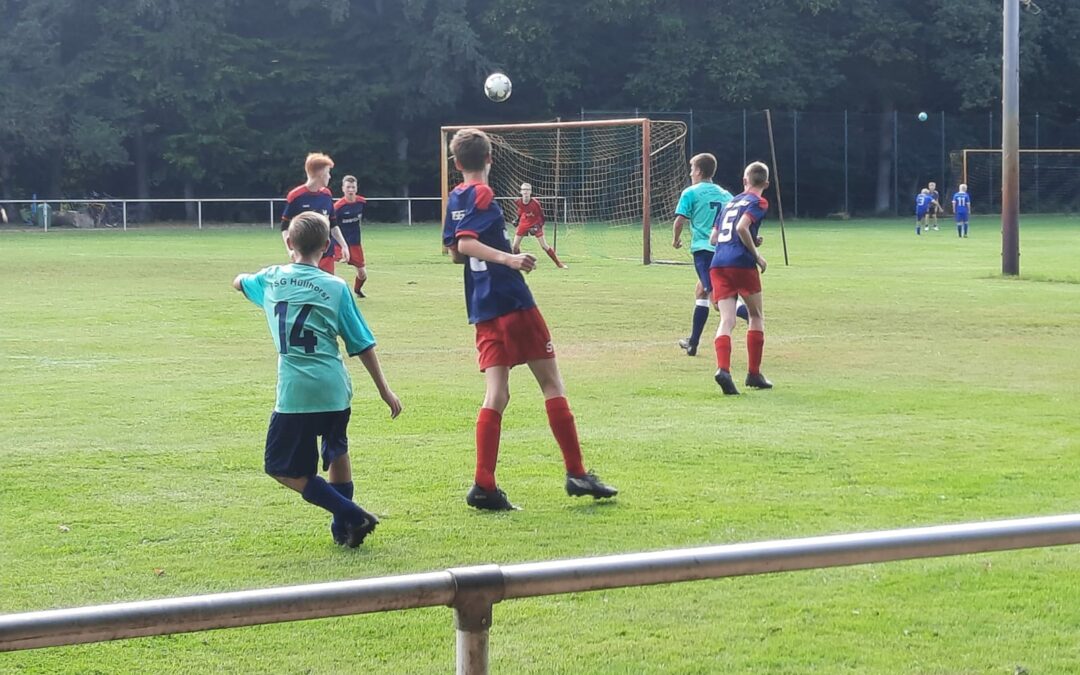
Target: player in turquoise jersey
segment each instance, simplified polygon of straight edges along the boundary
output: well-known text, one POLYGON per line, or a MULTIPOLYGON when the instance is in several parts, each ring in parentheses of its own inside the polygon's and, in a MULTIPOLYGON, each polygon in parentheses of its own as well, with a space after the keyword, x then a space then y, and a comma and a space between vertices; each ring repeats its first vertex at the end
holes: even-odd
POLYGON ((701 153, 690 159, 691 186, 683 191, 676 209, 676 216, 673 226, 673 246, 676 250, 682 247, 681 235, 685 224, 689 222, 691 226, 691 250, 698 279, 695 291, 695 305, 690 336, 679 340, 678 344, 690 356, 696 355, 697 347, 709 314, 709 268, 715 247, 708 243, 716 216, 732 198, 731 193, 713 182, 717 164, 715 156, 708 153, 701 153))
POLYGON ((387 384, 375 352, 375 339, 355 305, 345 281, 318 268, 318 263, 329 243, 330 225, 327 217, 315 212, 304 212, 291 219, 285 239, 294 263, 268 267, 253 275, 239 274, 232 285, 264 310, 278 355, 277 397, 266 438, 264 465, 266 473, 302 495, 305 500, 334 514, 331 529, 335 542, 355 548, 378 524, 378 518, 355 505, 347 436, 352 394, 351 382, 339 350, 338 337, 342 338, 349 356, 359 356, 394 418, 401 412, 401 403, 387 384), (322 468, 328 471, 329 483, 318 475, 319 450, 316 437, 321 437, 322 468))

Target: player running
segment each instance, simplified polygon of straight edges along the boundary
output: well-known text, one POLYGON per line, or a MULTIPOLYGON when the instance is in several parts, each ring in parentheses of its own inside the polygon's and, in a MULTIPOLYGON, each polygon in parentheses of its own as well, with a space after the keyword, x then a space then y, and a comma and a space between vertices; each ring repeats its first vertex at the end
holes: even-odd
POLYGON ((270 266, 254 274, 239 274, 231 285, 264 311, 278 354, 277 396, 266 437, 264 471, 284 485, 300 493, 305 500, 332 513, 331 533, 336 543, 356 548, 378 524, 377 518, 351 501, 354 491, 347 437, 352 391, 351 381, 339 351, 338 338, 342 338, 349 356, 359 356, 394 419, 401 412, 402 404, 386 382, 375 351, 375 340, 351 297, 344 281, 317 268, 329 241, 329 221, 322 213, 304 212, 292 219, 284 232, 292 264, 270 266), (328 470, 329 483, 318 475, 319 451, 316 437, 321 437, 322 470, 328 470))
POLYGON ((366 297, 362 288, 368 277, 366 270, 364 251, 362 246, 361 229, 362 217, 366 202, 365 198, 357 194, 357 180, 354 176, 346 175, 342 181, 343 198, 334 203, 334 209, 340 229, 347 246, 348 255, 341 257, 346 263, 356 268, 356 275, 353 288, 355 294, 360 298, 366 297))
MULTIPOLYGON (((306 182, 290 191, 286 197, 287 204, 281 218, 281 229, 283 241, 287 242, 289 224, 293 218, 303 212, 312 211, 327 217, 330 225, 330 235, 341 248, 340 258, 345 264, 349 262, 348 248, 336 220, 333 197, 328 187, 334 162, 330 157, 321 153, 310 153, 307 157, 305 163, 306 182)), ((330 274, 334 273, 335 249, 331 241, 318 263, 318 267, 330 274)), ((290 255, 294 252, 289 248, 290 255)))
POLYGON ((525 363, 533 373, 543 393, 549 425, 563 455, 566 472, 565 489, 570 496, 589 495, 597 499, 616 496, 618 490, 605 484, 584 466, 574 417, 569 406, 549 331, 521 272, 534 270, 537 259, 530 254, 512 253, 503 215, 486 180, 492 159, 489 136, 477 129, 461 129, 454 135, 449 149, 465 181, 449 194, 442 238, 456 263, 464 264, 466 306, 470 323, 475 325, 479 367, 486 379, 486 394, 477 418, 475 483, 466 496, 467 505, 483 510, 511 510, 515 508, 497 485, 495 477, 503 413, 509 401, 509 376, 511 367, 525 363))
POLYGON ((768 187, 769 168, 761 162, 754 162, 746 167, 743 178, 744 192, 738 195, 717 215, 710 241, 716 248, 711 264, 710 271, 713 305, 720 313, 721 319, 714 342, 718 369, 714 377, 725 395, 735 395, 739 393, 730 374, 731 336, 736 320, 736 298, 743 297, 749 314, 749 326, 746 336, 748 359, 748 372, 745 382, 746 386, 762 389, 771 389, 773 385, 760 371, 764 341, 763 307, 760 276, 767 269, 767 262, 756 249, 761 242, 758 231, 768 209, 768 203, 761 193, 768 187))
POLYGON ((543 209, 538 200, 532 198, 532 186, 528 182, 520 184, 520 198, 515 203, 518 215, 518 222, 511 250, 515 254, 520 254, 520 245, 525 237, 530 235, 535 236, 544 251, 560 269, 568 269, 567 265, 563 264, 557 256, 555 250, 547 244, 543 229, 546 219, 543 209))
MULTIPOLYGON (((690 158, 690 173, 691 185, 682 192, 676 208, 676 215, 673 225, 673 248, 678 249, 682 247, 681 235, 685 224, 689 221, 691 228, 691 251, 697 276, 695 291, 695 305, 692 317, 692 329, 689 336, 678 341, 679 346, 690 356, 696 355, 701 335, 708 320, 709 310, 708 294, 710 290, 709 269, 715 248, 709 241, 713 224, 717 215, 732 198, 730 192, 713 182, 717 164, 715 156, 709 153, 702 153, 690 158)), ((745 319, 747 315, 744 306, 740 305, 738 312, 745 319)))
POLYGON ((971 204, 970 197, 967 184, 960 184, 957 192, 953 195, 952 202, 958 237, 967 238, 971 204))

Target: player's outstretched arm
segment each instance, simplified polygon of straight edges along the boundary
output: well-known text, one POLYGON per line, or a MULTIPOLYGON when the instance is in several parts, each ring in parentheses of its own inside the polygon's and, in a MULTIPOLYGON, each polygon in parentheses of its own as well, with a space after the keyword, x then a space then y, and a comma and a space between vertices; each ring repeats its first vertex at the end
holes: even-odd
POLYGON ((232 286, 234 290, 242 292, 242 282, 243 278, 248 275, 242 273, 236 276, 232 282, 232 286))
POLYGON ((507 253, 489 246, 472 237, 463 237, 458 240, 458 249, 463 255, 492 263, 505 265, 514 269, 528 272, 533 270, 536 265, 536 257, 528 253, 515 254, 507 253))
POLYGON ((399 399, 390 388, 383 373, 374 346, 359 354, 360 359, 376 387, 382 399, 389 407, 391 418, 395 418, 401 413, 403 408, 399 399))

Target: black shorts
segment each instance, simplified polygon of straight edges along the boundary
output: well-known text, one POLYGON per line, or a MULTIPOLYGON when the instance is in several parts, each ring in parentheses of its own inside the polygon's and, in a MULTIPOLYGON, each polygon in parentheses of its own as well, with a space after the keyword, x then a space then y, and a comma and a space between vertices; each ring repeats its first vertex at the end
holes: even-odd
POLYGON ((264 460, 264 470, 268 475, 292 478, 310 477, 318 473, 319 448, 316 437, 322 437, 321 454, 325 471, 332 461, 348 452, 347 430, 351 409, 340 411, 305 413, 286 413, 274 412, 271 417, 266 440, 264 460))
POLYGON ((699 250, 693 252, 694 264, 698 278, 707 294, 711 289, 710 268, 714 253, 707 250, 699 250))

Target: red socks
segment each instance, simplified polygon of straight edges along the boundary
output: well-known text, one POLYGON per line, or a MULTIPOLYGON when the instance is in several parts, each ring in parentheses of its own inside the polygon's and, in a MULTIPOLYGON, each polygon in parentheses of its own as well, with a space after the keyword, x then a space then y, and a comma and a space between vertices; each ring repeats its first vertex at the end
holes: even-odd
POLYGON ((714 345, 717 363, 717 367, 730 372, 731 342, 731 337, 728 335, 722 335, 714 339, 714 345))
POLYGON ((547 254, 558 267, 563 267, 563 265, 557 256, 555 250, 552 248, 548 248, 544 250, 547 254))
POLYGON ((475 477, 475 483, 486 490, 496 490, 495 474, 501 433, 501 413, 493 409, 481 408, 478 415, 476 430, 476 441, 477 455, 475 477))
POLYGON ((557 397, 545 400, 545 405, 550 427, 563 455, 565 467, 568 474, 579 476, 585 474, 580 446, 574 417, 565 397, 557 397))
MULTIPOLYGON (((749 330, 746 334, 746 340, 748 356, 748 372, 751 374, 759 374, 762 358, 763 348, 765 337, 763 331, 753 330, 749 330)), ((730 342, 729 344, 729 353, 730 351, 730 342)))

